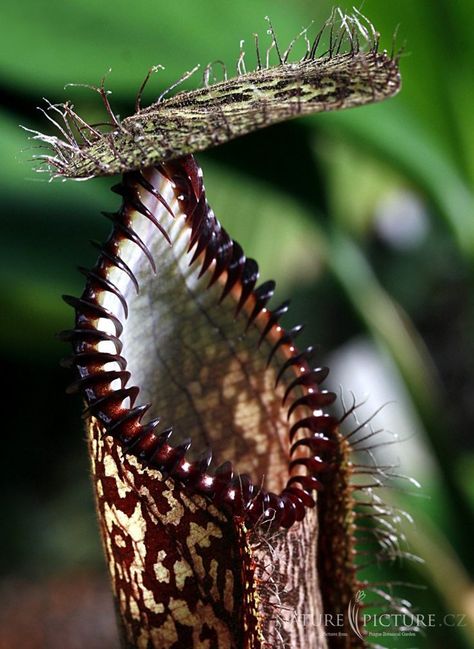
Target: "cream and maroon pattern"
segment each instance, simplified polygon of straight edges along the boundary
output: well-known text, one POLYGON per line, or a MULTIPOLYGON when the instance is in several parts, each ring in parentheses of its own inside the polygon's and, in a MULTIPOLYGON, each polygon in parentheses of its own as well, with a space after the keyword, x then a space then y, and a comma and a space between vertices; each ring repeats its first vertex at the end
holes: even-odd
MULTIPOLYGON (((129 647, 140 648, 178 649, 199 647, 203 649, 239 649, 244 646, 243 601, 238 534, 235 522, 220 512, 202 496, 188 496, 171 480, 164 480, 157 470, 143 467, 133 455, 126 455, 121 447, 111 438, 103 435, 103 430, 96 420, 92 420, 89 429, 89 441, 97 507, 104 548, 123 634, 129 647)), ((249 647, 259 647, 253 639, 249 647)))

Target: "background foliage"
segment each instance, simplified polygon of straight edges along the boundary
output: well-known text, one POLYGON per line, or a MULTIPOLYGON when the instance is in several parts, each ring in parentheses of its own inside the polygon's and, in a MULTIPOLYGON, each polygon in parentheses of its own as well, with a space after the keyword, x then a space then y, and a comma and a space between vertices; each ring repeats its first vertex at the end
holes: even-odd
MULTIPOLYGON (((227 229, 261 265, 261 278, 276 277, 281 297, 294 296, 290 322, 306 321, 305 341, 321 343, 321 357, 333 368, 333 383, 368 399, 368 414, 390 400, 377 421, 407 439, 393 450, 403 472, 415 476, 422 484, 421 490, 404 483, 390 497, 406 508, 416 521, 405 529, 412 551, 425 562, 383 567, 383 578, 420 585, 405 592, 421 613, 437 613, 439 623, 448 612, 466 613, 465 626, 453 628, 441 623, 414 640, 397 638, 392 646, 466 648, 473 642, 474 603, 472 538, 474 499, 473 395, 474 143, 473 22, 471 0, 402 0, 393 4, 367 0, 363 9, 382 33, 382 43, 390 50, 394 29, 400 24, 398 42, 407 44, 401 62, 404 91, 387 104, 307 118, 279 126, 198 157, 204 167, 209 200, 227 229)), ((108 228, 98 211, 115 209, 118 199, 108 192, 113 180, 49 184, 31 171, 31 150, 19 123, 44 131, 46 122, 35 108, 43 96, 55 102, 70 98, 89 120, 103 119, 97 95, 87 90, 62 87, 69 82, 97 83, 110 67, 108 82, 115 110, 123 116, 132 112, 135 92, 150 66, 161 62, 166 68, 152 78, 145 97, 150 101, 194 64, 223 59, 232 70, 238 57, 240 39, 246 39, 247 66, 253 61, 252 32, 266 33, 265 15, 269 13, 283 45, 314 19, 317 27, 329 14, 331 2, 260 0, 246 3, 183 0, 164 4, 145 0, 67 3, 56 0, 23 0, 1 6, 2 37, 0 44, 2 191, 0 253, 2 304, 0 315, 0 351, 6 387, 3 391, 2 518, 0 564, 5 584, 29 585, 32 581, 102 572, 102 557, 96 532, 79 401, 63 394, 70 377, 57 363, 69 351, 53 334, 72 325, 72 312, 60 300, 61 293, 80 294, 83 282, 73 265, 93 265, 95 255, 86 241, 105 238, 108 228)), ((2 602, 13 591, 2 589, 2 602)))

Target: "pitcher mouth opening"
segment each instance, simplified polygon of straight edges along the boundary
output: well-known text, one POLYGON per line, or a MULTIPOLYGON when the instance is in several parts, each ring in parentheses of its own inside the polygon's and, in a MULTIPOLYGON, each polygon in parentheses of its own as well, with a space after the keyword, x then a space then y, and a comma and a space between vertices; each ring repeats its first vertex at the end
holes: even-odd
POLYGON ((200 494, 252 526, 264 520, 286 528, 303 519, 307 508, 315 507, 316 492, 322 488, 321 475, 331 467, 335 449, 334 432, 339 422, 322 411, 336 399, 334 394, 319 388, 329 370, 311 367, 312 347, 300 352, 293 342, 301 327, 285 330, 278 321, 288 308, 287 302, 272 310, 266 307, 274 292, 275 282, 269 281, 257 286, 258 266, 222 228, 207 203, 200 169, 191 156, 125 175, 115 190, 124 200, 119 212, 106 215, 113 221, 113 232, 101 247, 97 265, 90 271, 81 269, 88 279, 82 298, 64 297, 76 310, 76 327, 63 335, 74 343, 73 363, 80 376, 69 390, 82 392, 87 405, 86 416, 93 416, 124 449, 166 477, 181 482, 190 494, 200 494))

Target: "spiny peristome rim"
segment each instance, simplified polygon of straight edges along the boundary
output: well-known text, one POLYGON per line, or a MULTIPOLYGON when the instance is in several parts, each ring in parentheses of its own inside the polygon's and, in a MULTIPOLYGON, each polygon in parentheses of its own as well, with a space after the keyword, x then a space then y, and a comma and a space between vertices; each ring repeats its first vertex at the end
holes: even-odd
POLYGON ((397 54, 379 50, 379 35, 372 24, 357 9, 351 15, 335 9, 315 38, 310 40, 305 29, 298 35, 305 38, 306 50, 300 60, 289 60, 296 39, 283 51, 279 46, 273 28, 269 29, 271 44, 266 56, 262 56, 257 39, 256 50, 257 65, 255 71, 247 72, 242 51, 237 63, 237 76, 223 81, 209 85, 210 65, 204 71, 204 87, 191 91, 181 92, 169 98, 164 97, 199 68, 186 73, 150 106, 141 109, 141 88, 137 97, 136 113, 121 120, 113 113, 104 84, 94 89, 101 95, 108 117, 107 131, 86 122, 75 110, 70 102, 54 105, 47 102, 46 110, 41 109, 59 132, 59 136, 45 134, 29 129, 33 139, 53 150, 53 155, 38 155, 39 171, 51 173, 53 177, 84 179, 136 170, 210 148, 272 124, 302 115, 343 109, 384 100, 395 95, 401 89, 397 54), (277 65, 269 65, 269 52, 276 51, 277 65), (326 50, 321 44, 328 41, 326 50))
POLYGON ((88 405, 86 413, 100 420, 106 434, 112 435, 126 450, 163 474, 183 483, 190 492, 202 494, 250 525, 265 520, 286 528, 304 517, 306 508, 315 506, 314 491, 322 487, 320 476, 331 467, 338 421, 321 410, 335 400, 335 395, 318 387, 327 374, 327 368, 310 368, 311 348, 299 353, 292 340, 302 327, 286 331, 277 323, 288 304, 270 311, 265 306, 273 294, 274 282, 266 282, 257 287, 258 267, 223 230, 206 202, 201 172, 191 156, 156 168, 128 174, 114 190, 123 196, 123 207, 111 217, 115 225, 94 269, 85 272, 88 284, 81 298, 65 297, 77 312, 75 329, 66 333, 76 349, 73 362, 81 376, 71 389, 82 391, 88 405), (162 301, 150 310, 153 323, 146 313, 150 291, 169 290, 175 272, 185 279, 186 300, 196 310, 190 319, 181 300, 173 293, 167 313, 162 301), (192 437, 202 455, 188 460, 192 437), (208 443, 220 464, 214 472, 208 471, 212 456, 208 443), (175 268, 169 276, 165 258, 168 253, 175 268), (184 384, 177 388, 176 367, 184 384), (168 348, 168 360, 159 360, 168 348), (147 403, 134 404, 145 395, 147 403), (148 368, 142 377, 140 364, 148 368), (178 443, 172 447, 171 434, 178 443), (214 359, 212 368, 205 363, 214 359), (165 335, 158 329, 170 329, 165 335))

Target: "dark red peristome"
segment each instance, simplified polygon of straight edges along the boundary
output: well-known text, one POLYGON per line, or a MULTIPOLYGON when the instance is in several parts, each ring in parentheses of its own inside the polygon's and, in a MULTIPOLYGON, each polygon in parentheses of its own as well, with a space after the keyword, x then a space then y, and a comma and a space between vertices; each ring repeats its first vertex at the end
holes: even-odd
MULTIPOLYGON (((123 328, 119 318, 99 304, 97 296, 101 291, 109 291, 118 297, 127 314, 126 299, 107 277, 107 270, 114 265, 126 273, 138 291, 138 282, 132 271, 118 255, 119 242, 125 238, 137 244, 154 269, 153 256, 133 229, 129 209, 137 210, 151 221, 167 239, 166 233, 156 218, 139 199, 138 186, 153 194, 168 211, 173 213, 161 195, 139 171, 124 175, 122 182, 113 189, 123 197, 123 205, 116 214, 108 215, 114 225, 111 235, 102 247, 98 262, 91 271, 80 270, 87 276, 87 285, 81 298, 66 296, 65 300, 76 309, 76 324, 74 329, 64 333, 62 337, 73 342, 75 354, 72 360, 80 376, 69 390, 83 393, 87 404, 86 415, 96 417, 102 424, 106 434, 113 436, 126 450, 167 477, 180 481, 188 490, 205 496, 234 515, 243 518, 248 526, 253 525, 265 515, 276 525, 287 528, 303 518, 307 507, 314 507, 313 491, 322 487, 319 477, 330 465, 335 445, 333 433, 338 423, 334 418, 324 415, 303 417, 288 430, 290 443, 301 429, 305 431, 290 447, 289 478, 285 487, 279 494, 268 492, 252 483, 246 474, 235 474, 231 462, 225 462, 212 473, 207 473, 213 454, 208 448, 194 463, 184 458, 191 444, 190 439, 176 446, 169 445, 172 428, 157 433, 158 418, 142 425, 142 419, 151 404, 135 406, 140 388, 127 385, 131 374, 127 370, 127 361, 121 354, 122 346, 120 336, 123 328), (115 335, 99 330, 95 324, 98 318, 108 319, 114 326, 115 335), (115 354, 99 352, 96 345, 103 340, 113 342, 115 354), (119 364, 120 370, 108 371, 103 367, 112 361, 119 364), (120 389, 111 389, 111 383, 119 379, 120 389), (123 403, 128 397, 131 408, 124 408, 123 403), (308 455, 301 455, 302 446, 308 455)), ((257 287, 258 267, 254 260, 246 258, 240 246, 230 238, 215 217, 206 200, 200 171, 191 155, 156 168, 172 183, 191 231, 190 251, 196 245, 191 264, 200 259, 202 274, 215 263, 209 286, 226 274, 220 301, 238 287, 241 293, 236 307, 237 315, 252 296, 254 306, 248 318, 248 326, 257 319, 273 294, 274 282, 266 282, 257 287)), ((303 411, 320 410, 334 401, 336 395, 318 388, 327 375, 327 368, 310 368, 312 347, 300 353, 294 348, 293 339, 302 328, 298 327, 286 332, 279 326, 279 337, 270 354, 269 361, 279 347, 287 344, 293 351, 278 373, 277 384, 284 374, 297 366, 300 372, 287 388, 283 402, 288 404, 288 419, 297 408, 303 411), (291 395, 297 387, 305 394, 291 400, 291 395)), ((261 342, 276 325, 289 306, 285 303, 273 311, 266 310, 267 320, 261 331, 261 342)))

